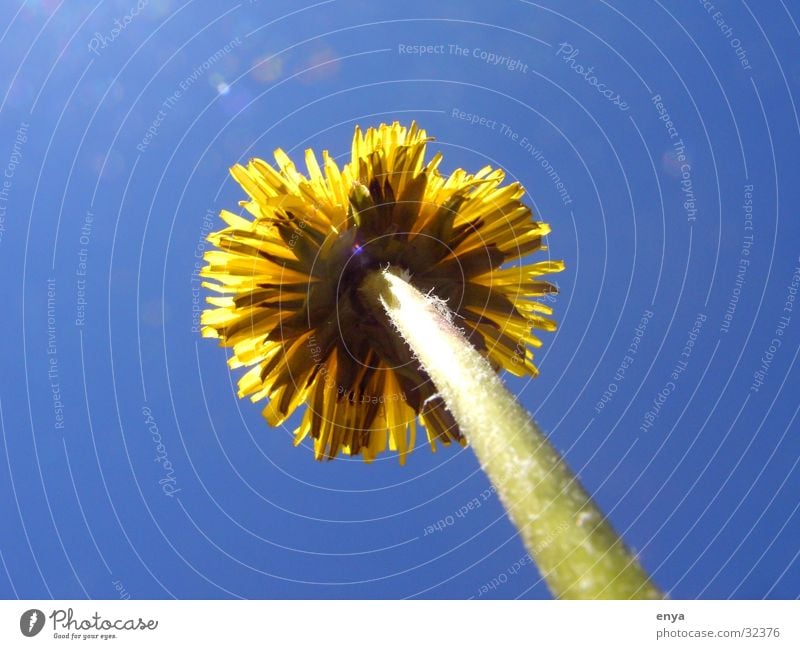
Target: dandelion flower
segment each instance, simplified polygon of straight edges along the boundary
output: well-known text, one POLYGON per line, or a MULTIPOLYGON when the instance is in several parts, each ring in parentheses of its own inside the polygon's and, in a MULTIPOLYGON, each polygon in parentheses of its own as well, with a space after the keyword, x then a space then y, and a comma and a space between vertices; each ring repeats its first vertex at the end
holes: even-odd
POLYGON ((207 237, 217 249, 206 253, 205 286, 220 295, 207 299, 213 307, 202 314, 203 334, 232 349, 230 368, 250 367, 239 381, 239 396, 268 402, 262 413, 271 427, 280 425, 302 404, 308 405, 295 435, 296 445, 311 435, 316 459, 333 458, 341 451, 370 460, 388 447, 399 454, 400 462, 415 445, 416 421, 423 425, 433 451, 438 443, 465 442, 465 437, 429 377, 405 343, 396 336, 386 314, 369 306, 361 288, 369 273, 389 267, 401 270, 420 293, 434 293, 452 312, 469 341, 497 370, 504 369, 517 375, 535 375, 532 348, 542 345, 533 330, 555 330, 550 308, 536 299, 556 290, 541 277, 563 269, 562 261, 541 260, 517 266, 508 263, 546 249, 542 241, 551 228, 534 218, 522 199, 524 191, 518 182, 504 184, 504 171, 487 166, 472 175, 459 168, 447 177, 440 172, 441 153, 425 160, 429 136, 413 122, 408 128, 396 123, 355 131, 350 159, 341 169, 325 150, 320 163, 311 149, 305 153, 305 176, 282 149, 275 152, 276 167, 255 158, 230 170, 250 199, 241 203, 248 216, 222 211, 227 227, 207 237))
POLYGON ((221 213, 228 227, 207 237, 218 248, 206 253, 205 286, 218 293, 202 316, 203 333, 232 348, 231 367, 250 367, 239 381, 239 396, 268 401, 263 414, 273 427, 283 423, 300 404, 308 404, 295 436, 297 445, 311 435, 316 459, 333 458, 341 451, 370 460, 387 447, 398 452, 401 463, 414 445, 417 420, 424 426, 430 445, 469 442, 555 596, 577 598, 659 598, 661 594, 532 419, 504 386, 497 372, 503 368, 517 375, 535 375, 532 350, 541 344, 534 331, 555 329, 548 306, 537 300, 556 289, 541 277, 563 269, 561 261, 509 264, 545 249, 543 239, 550 227, 533 219, 518 183, 503 184, 504 172, 485 167, 473 175, 459 169, 446 177, 439 172, 440 153, 425 162, 427 135, 413 123, 408 129, 395 123, 354 133, 351 160, 341 168, 324 151, 321 166, 311 151, 306 152, 307 175, 300 174, 283 150, 276 151, 277 168, 257 159, 231 170, 251 199, 242 203, 250 217, 221 213))

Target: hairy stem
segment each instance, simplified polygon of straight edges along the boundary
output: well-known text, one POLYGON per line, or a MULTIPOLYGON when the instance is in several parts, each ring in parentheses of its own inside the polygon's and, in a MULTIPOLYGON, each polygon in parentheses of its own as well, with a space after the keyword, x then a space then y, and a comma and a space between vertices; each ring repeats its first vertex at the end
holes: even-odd
POLYGON ((442 302, 420 293, 396 270, 371 272, 362 286, 362 293, 385 312, 431 378, 490 479, 532 558, 555 596, 561 598, 586 599, 655 599, 663 596, 528 413, 517 402, 485 359, 466 339, 453 322, 452 314, 442 302))

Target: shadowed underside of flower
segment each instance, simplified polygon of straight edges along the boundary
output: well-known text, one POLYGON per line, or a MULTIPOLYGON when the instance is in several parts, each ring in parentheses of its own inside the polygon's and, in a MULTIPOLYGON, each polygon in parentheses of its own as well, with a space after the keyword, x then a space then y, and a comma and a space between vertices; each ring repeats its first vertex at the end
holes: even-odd
POLYGON ((239 380, 239 396, 269 400, 263 414, 271 426, 281 425, 301 403, 308 406, 294 436, 297 444, 311 435, 317 459, 332 458, 340 451, 370 460, 388 446, 399 453, 401 462, 415 445, 416 419, 424 426, 430 444, 466 441, 431 381, 387 319, 362 296, 360 289, 367 274, 390 266, 405 271, 413 287, 444 300, 472 345, 484 354, 496 370, 503 368, 517 375, 536 374, 531 348, 542 345, 532 329, 555 330, 549 307, 533 299, 556 290, 540 276, 563 269, 563 262, 551 260, 503 268, 504 264, 540 250, 550 226, 533 220, 530 209, 520 201, 525 191, 518 183, 503 185, 504 172, 485 167, 472 176, 459 168, 446 178, 438 170, 441 153, 425 162, 427 134, 413 123, 407 128, 396 123, 362 131, 356 127, 350 161, 341 168, 324 150, 321 165, 310 149, 305 156, 307 175, 302 175, 282 149, 275 152, 276 168, 259 159, 232 168, 232 174, 251 198, 241 203, 250 217, 222 211, 227 227, 207 237, 217 249, 205 253, 204 285, 220 295, 207 298, 212 307, 202 314, 203 336, 219 338, 224 346, 233 348, 230 367, 251 367, 239 380))

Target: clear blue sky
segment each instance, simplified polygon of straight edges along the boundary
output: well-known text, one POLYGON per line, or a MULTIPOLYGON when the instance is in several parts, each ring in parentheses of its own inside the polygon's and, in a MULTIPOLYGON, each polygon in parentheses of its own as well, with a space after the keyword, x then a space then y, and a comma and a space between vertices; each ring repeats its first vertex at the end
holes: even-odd
POLYGON ((158 598, 543 598, 549 595, 506 517, 469 449, 417 450, 403 469, 389 454, 370 466, 344 459, 322 464, 291 444, 291 429, 268 429, 257 405, 237 400, 224 349, 192 332, 193 272, 199 242, 221 208, 235 209, 243 193, 227 174, 229 165, 282 148, 300 159, 306 146, 346 156, 354 125, 417 119, 436 139, 448 170, 500 164, 525 185, 536 213, 553 225, 549 253, 567 262, 554 308, 560 327, 537 355, 541 378, 509 381, 663 588, 676 598, 796 598, 800 593, 798 382, 800 227, 797 153, 800 145, 797 3, 651 1, 499 2, 173 2, 13 1, 0 17, 0 80, 0 261, 3 283, 0 479, 0 596, 31 598, 158 598))

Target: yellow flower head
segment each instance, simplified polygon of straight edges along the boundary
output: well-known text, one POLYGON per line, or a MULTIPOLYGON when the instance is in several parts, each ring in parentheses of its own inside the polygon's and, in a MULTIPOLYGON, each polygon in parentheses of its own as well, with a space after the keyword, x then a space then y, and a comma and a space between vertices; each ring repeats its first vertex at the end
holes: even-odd
POLYGON ((251 367, 239 380, 239 396, 269 400, 262 413, 272 427, 283 423, 304 401, 309 405, 295 434, 295 444, 312 435, 316 459, 333 458, 340 450, 370 460, 387 447, 399 453, 401 463, 414 445, 417 418, 425 428, 430 445, 466 442, 429 379, 385 317, 366 302, 358 289, 367 273, 390 266, 406 270, 414 287, 446 301, 472 345, 483 352, 497 370, 504 368, 517 375, 536 374, 531 348, 542 345, 531 329, 555 330, 549 307, 532 299, 557 290, 539 277, 563 269, 562 261, 545 261, 501 269, 502 264, 546 248, 541 239, 551 230, 547 224, 533 220, 518 182, 503 186, 504 171, 486 166, 472 176, 459 168, 446 178, 439 171, 441 153, 425 163, 426 144, 431 140, 414 122, 407 128, 396 123, 362 131, 356 126, 350 162, 341 167, 323 150, 321 167, 311 149, 305 153, 307 176, 300 173, 282 149, 275 152, 276 168, 259 159, 232 168, 232 174, 251 198, 241 203, 251 218, 224 211, 220 214, 228 227, 207 236, 216 249, 205 254, 204 286, 220 294, 202 316, 203 336, 219 338, 224 346, 233 348, 230 367, 251 367))

